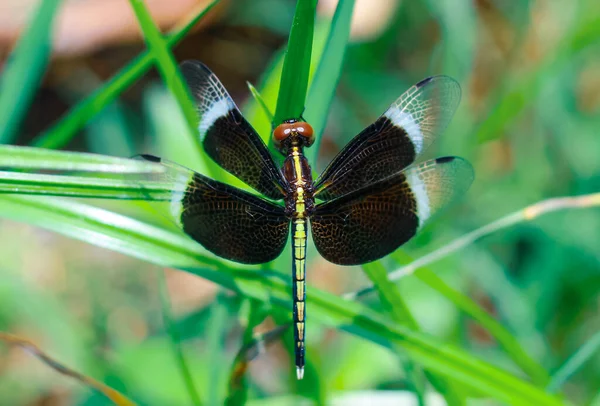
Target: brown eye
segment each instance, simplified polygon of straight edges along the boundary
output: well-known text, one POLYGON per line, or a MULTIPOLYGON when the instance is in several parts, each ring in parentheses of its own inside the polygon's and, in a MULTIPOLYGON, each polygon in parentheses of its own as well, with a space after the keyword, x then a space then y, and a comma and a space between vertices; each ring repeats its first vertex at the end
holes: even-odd
POLYGON ((296 131, 297 131, 299 135, 303 136, 305 138, 306 146, 308 147, 312 145, 314 141, 314 133, 313 129, 308 123, 305 122, 297 124, 296 131))
POLYGON ((284 123, 276 127, 273 133, 273 137, 276 145, 279 146, 283 140, 284 140, 290 136, 292 128, 292 125, 288 123, 284 123))

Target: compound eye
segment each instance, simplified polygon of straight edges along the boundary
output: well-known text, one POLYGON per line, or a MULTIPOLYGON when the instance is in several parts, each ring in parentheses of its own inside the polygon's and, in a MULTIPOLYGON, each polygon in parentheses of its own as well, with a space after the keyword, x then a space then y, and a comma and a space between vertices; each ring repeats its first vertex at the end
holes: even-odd
POLYGON ((280 146, 282 141, 283 141, 289 137, 291 133, 292 129, 292 125, 288 123, 283 123, 276 127, 273 133, 273 136, 276 146, 280 146))
POLYGON ((312 145, 314 141, 314 131, 312 127, 308 123, 304 122, 300 123, 296 123, 296 130, 300 136, 301 135, 305 140, 307 148, 308 147, 312 145))

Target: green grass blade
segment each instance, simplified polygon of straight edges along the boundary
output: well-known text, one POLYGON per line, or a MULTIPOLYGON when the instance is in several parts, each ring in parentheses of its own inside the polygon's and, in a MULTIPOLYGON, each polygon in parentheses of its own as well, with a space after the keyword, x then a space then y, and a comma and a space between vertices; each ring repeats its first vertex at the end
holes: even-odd
MULTIPOLYGON (((33 141, 34 145, 47 148, 60 148, 66 145, 86 124, 91 119, 113 101, 151 68, 153 63, 153 58, 151 52, 147 51, 136 58, 91 95, 79 103, 64 117, 33 141)), ((197 23, 217 4, 219 0, 215 0, 173 33, 167 37, 166 42, 171 48, 182 40, 197 23)))
POLYGON ((101 178, 21 173, 0 171, 0 193, 8 193, 34 195, 57 196, 85 198, 119 199, 132 200, 147 200, 149 193, 157 200, 168 201, 172 192, 169 185, 165 183, 136 182, 118 179, 109 179, 101 178))
POLYGON ((255 340, 254 335, 254 330, 258 325, 264 321, 267 316, 266 307, 263 303, 253 299, 249 299, 241 306, 239 318, 242 326, 245 326, 241 342, 241 347, 236 356, 231 366, 229 373, 228 392, 224 404, 227 406, 233 406, 246 404, 248 395, 248 385, 246 377, 249 362, 253 359, 253 351, 260 355, 259 341, 265 346, 269 344, 261 339, 255 340))
POLYGON ((306 109, 304 117, 313 127, 315 136, 315 144, 305 152, 310 162, 315 162, 319 149, 321 137, 326 124, 329 113, 338 83, 341 76, 344 58, 349 37, 354 4, 354 0, 340 0, 335 11, 326 45, 313 80, 306 103, 306 109))
POLYGON ((426 268, 421 268, 413 274, 420 280, 441 294, 455 305, 461 310, 470 316, 490 333, 504 349, 507 354, 525 373, 529 375, 533 382, 542 386, 547 384, 549 378, 546 370, 535 361, 529 355, 521 346, 515 337, 475 302, 466 296, 447 285, 443 280, 430 270, 426 268))
POLYGON ((273 124, 275 126, 287 119, 298 118, 303 114, 308 86, 313 40, 316 9, 316 0, 297 0, 296 9, 285 55, 278 97, 273 124))
POLYGON ((600 348, 600 332, 597 332, 585 343, 554 373, 550 382, 547 388, 548 392, 555 392, 559 390, 571 376, 575 373, 587 362, 597 355, 600 348))
MULTIPOLYGON (((376 288, 384 308, 391 314, 393 319, 402 324, 415 331, 420 331, 419 326, 401 296, 396 285, 391 282, 388 278, 388 274, 384 266, 378 261, 362 265, 363 270, 376 288)), ((464 402, 461 397, 448 382, 444 382, 443 378, 437 376, 433 373, 425 370, 424 372, 428 379, 437 390, 440 393, 447 398, 448 404, 463 404, 464 402)), ((418 381, 420 368, 415 369, 414 366, 409 365, 407 369, 412 372, 409 375, 412 380, 416 391, 418 391, 420 386, 418 381)), ((420 398, 424 398, 424 393, 416 393, 420 398)))
POLYGON ((202 402, 193 381, 191 373, 186 361, 181 344, 181 338, 172 316, 170 299, 164 270, 157 271, 158 281, 158 287, 162 313, 163 313, 163 320, 167 331, 168 331, 175 359, 183 378, 185 386, 189 394, 192 405, 197 406, 201 406, 202 402))
POLYGON ((40 2, 33 19, 15 47, 0 79, 0 143, 11 143, 16 137, 18 129, 36 90, 43 77, 43 73, 47 65, 51 49, 51 36, 53 22, 61 0, 45 0, 40 2))
POLYGON ((150 162, 88 153, 57 151, 40 148, 4 145, 0 146, 0 168, 36 170, 73 171, 88 172, 119 173, 144 173, 161 172, 164 170, 160 166, 150 162))
POLYGON ((384 307, 392 314, 394 319, 414 330, 418 330, 419 327, 400 295, 396 286, 387 279, 387 272, 384 266, 378 261, 362 265, 362 269, 374 285, 382 302, 384 307))
POLYGON ((247 85, 252 95, 258 104, 269 121, 269 122, 273 122, 274 116, 273 114, 268 107, 265 101, 262 97, 259 91, 249 82, 247 82, 247 85))
MULTIPOLYGON (((48 199, 6 195, 0 197, 0 214, 4 217, 40 226, 74 238, 123 253, 163 266, 176 267, 206 278, 227 288, 264 302, 273 304, 281 312, 288 314, 291 300, 291 287, 280 276, 249 267, 226 266, 224 262, 206 254, 202 247, 183 235, 151 226, 121 215, 68 200, 48 199)), ((442 343, 432 337, 410 330, 358 303, 344 300, 336 296, 311 287, 307 294, 307 301, 311 307, 311 315, 315 320, 350 332, 380 344, 388 342, 401 346, 409 357, 431 371, 512 405, 561 405, 562 401, 529 383, 450 345, 442 343)))
POLYGON ((193 136, 197 133, 198 118, 196 110, 175 60, 165 39, 153 20, 145 4, 144 0, 130 0, 130 3, 135 13, 148 46, 154 56, 158 70, 170 91, 177 101, 182 111, 189 129, 189 135, 196 141, 198 152, 202 149, 200 144, 199 137, 193 136))

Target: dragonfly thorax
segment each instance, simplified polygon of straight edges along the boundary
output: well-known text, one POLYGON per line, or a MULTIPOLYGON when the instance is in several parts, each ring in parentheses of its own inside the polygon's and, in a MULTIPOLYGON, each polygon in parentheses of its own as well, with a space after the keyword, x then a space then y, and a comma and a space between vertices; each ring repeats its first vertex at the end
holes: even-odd
POLYGON ((297 146, 293 146, 288 149, 287 156, 283 164, 283 174, 288 183, 290 188, 286 197, 286 207, 291 215, 303 217, 311 212, 314 207, 313 200, 314 187, 311 169, 307 159, 302 153, 301 147, 297 146))

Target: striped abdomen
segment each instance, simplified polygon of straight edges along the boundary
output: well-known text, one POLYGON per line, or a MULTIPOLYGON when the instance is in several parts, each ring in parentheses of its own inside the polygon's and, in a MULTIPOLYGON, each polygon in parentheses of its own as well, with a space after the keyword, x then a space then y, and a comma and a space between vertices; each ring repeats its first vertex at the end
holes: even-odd
POLYGON ((306 218, 295 218, 292 223, 293 263, 292 267, 293 279, 293 320, 295 341, 295 361, 297 369, 297 375, 298 379, 302 379, 304 371, 305 359, 305 266, 307 233, 306 222, 306 218))

